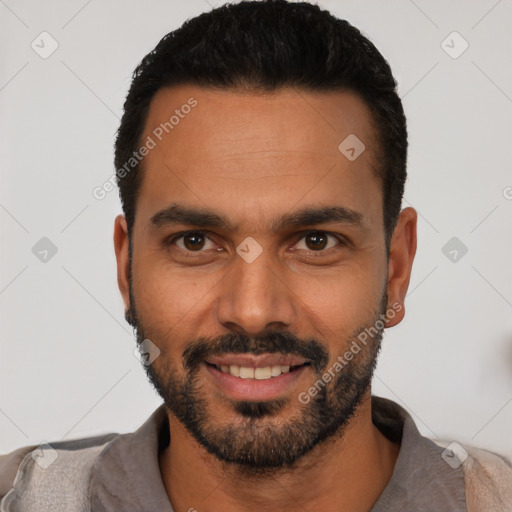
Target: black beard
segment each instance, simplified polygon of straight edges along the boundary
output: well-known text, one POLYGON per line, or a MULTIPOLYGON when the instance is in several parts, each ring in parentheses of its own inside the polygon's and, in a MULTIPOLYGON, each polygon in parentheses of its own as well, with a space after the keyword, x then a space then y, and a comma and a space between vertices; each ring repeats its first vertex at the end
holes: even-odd
MULTIPOLYGON (((144 367, 149 380, 162 398, 167 408, 208 452, 223 461, 253 475, 266 473, 270 470, 292 465, 321 442, 336 434, 341 437, 358 408, 369 393, 383 334, 383 327, 343 367, 330 382, 319 387, 318 392, 307 404, 300 405, 297 397, 260 402, 248 401, 227 401, 240 417, 227 425, 215 424, 215 414, 202 394, 197 379, 198 372, 208 356, 226 353, 280 353, 297 355, 309 360, 316 376, 315 381, 320 380, 330 362, 328 352, 316 340, 302 341, 289 332, 268 331, 255 338, 232 333, 214 338, 199 338, 190 342, 183 354, 182 365, 168 357, 168 340, 152 340, 162 352, 154 363, 144 367), (278 414, 295 399, 299 405, 297 411, 284 422, 278 414)), ((358 342, 357 335, 370 327, 375 328, 376 321, 387 311, 387 295, 384 291, 379 310, 371 323, 357 329, 344 346, 344 352, 354 341, 358 342)), ((133 322, 138 344, 148 337, 133 307, 135 303, 130 283, 131 309, 126 315, 133 322)))

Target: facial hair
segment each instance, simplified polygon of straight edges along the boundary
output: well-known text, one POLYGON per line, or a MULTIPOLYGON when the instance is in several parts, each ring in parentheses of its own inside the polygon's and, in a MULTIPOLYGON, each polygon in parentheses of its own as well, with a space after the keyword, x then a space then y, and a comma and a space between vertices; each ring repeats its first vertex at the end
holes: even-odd
MULTIPOLYGON (((335 435, 341 437, 371 388, 371 382, 376 365, 384 330, 381 319, 387 308, 387 294, 384 289, 378 310, 368 324, 359 326, 345 342, 340 357, 355 342, 362 349, 337 372, 330 382, 321 379, 326 369, 333 367, 337 354, 331 359, 323 344, 314 339, 303 340, 289 332, 268 330, 255 337, 231 333, 212 338, 203 337, 190 340, 179 361, 170 357, 167 348, 172 345, 172 340, 150 339, 161 351, 157 361, 144 367, 149 380, 163 400, 167 408, 184 426, 197 442, 218 459, 246 471, 255 473, 291 466, 319 444, 335 435), (209 356, 227 353, 279 353, 299 356, 309 361, 314 372, 317 394, 305 405, 296 396, 260 402, 226 400, 237 418, 230 422, 222 421, 204 395, 198 379, 199 371, 209 356), (357 335, 370 329, 377 331, 368 343, 360 344, 357 335), (284 408, 291 405, 294 412, 285 418, 280 415, 284 408)), ((125 316, 136 332, 138 346, 147 338, 146 330, 137 314, 130 278, 130 307, 125 316)))

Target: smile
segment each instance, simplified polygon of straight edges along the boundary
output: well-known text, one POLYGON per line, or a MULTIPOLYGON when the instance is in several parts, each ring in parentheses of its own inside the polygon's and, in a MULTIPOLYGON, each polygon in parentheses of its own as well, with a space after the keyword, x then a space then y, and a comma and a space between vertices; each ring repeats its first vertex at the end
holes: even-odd
POLYGON ((311 363, 307 362, 300 365, 291 366, 289 365, 276 365, 261 367, 254 367, 235 365, 220 365, 220 366, 209 363, 208 364, 225 373, 238 378, 246 379, 265 380, 278 377, 282 374, 294 371, 301 366, 309 365, 311 363))
POLYGON ((280 354, 264 354, 260 355, 248 354, 233 354, 209 358, 204 363, 204 367, 213 383, 222 393, 236 400, 249 400, 260 401, 271 400, 290 395, 298 385, 298 381, 303 372, 308 370, 312 363, 300 357, 280 354))

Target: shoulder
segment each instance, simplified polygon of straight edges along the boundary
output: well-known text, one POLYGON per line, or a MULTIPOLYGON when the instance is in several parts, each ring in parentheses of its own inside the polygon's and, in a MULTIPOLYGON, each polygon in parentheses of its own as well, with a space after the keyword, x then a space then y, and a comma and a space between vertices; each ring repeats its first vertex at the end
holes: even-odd
POLYGON ((465 483, 467 508, 468 512, 482 512, 490 510, 497 512, 510 512, 512 508, 512 458, 488 450, 479 448, 467 444, 454 442, 450 443, 438 440, 432 440, 438 445, 445 448, 443 454, 447 454, 451 457, 455 456, 455 463, 462 467, 465 483))
POLYGON ((25 456, 37 448, 37 445, 33 445, 20 448, 12 452, 0 456, 0 499, 2 499, 12 487, 19 467, 25 456))
POLYGON ((119 436, 116 432, 102 435, 66 441, 60 441, 27 446, 19 448, 7 454, 0 455, 0 501, 4 498, 7 493, 12 489, 18 476, 21 476, 21 470, 27 468, 29 464, 37 463, 42 468, 50 466, 56 460, 60 457, 61 463, 70 464, 76 464, 81 461, 87 461, 92 464, 91 455, 97 454, 98 448, 103 446, 110 441, 119 436))

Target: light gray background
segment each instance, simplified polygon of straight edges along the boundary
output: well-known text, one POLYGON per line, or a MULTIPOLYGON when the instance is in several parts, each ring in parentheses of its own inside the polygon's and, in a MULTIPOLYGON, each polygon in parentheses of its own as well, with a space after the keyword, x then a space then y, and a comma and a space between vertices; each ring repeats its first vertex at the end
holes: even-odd
MULTIPOLYGON (((112 234, 114 216, 121 211, 116 189, 100 202, 91 193, 113 173, 113 141, 132 72, 137 63, 165 34, 215 4, 211 0, 163 1, 52 1, 0 0, 0 128, 1 154, 0 225, 2 234, 0 276, 1 335, 0 372, 0 452, 7 452, 23 445, 87 436, 109 431, 126 432, 136 429, 160 403, 135 355, 132 329, 125 322, 122 302, 117 286, 112 234), (59 251, 44 264, 31 251, 43 236, 54 242, 59 251), (45 30, 58 42, 58 49, 45 60, 31 48, 31 42, 50 48, 38 35, 45 30)), ((403 206, 413 205, 419 212, 419 243, 403 324, 387 331, 374 383, 374 393, 396 400, 411 412, 424 435, 462 441, 512 455, 512 195, 511 146, 512 82, 510 22, 512 11, 511 0, 452 1, 430 0, 363 1, 325 0, 319 4, 354 24, 370 37, 392 65, 406 109, 410 135, 409 177, 403 206), (453 263, 441 250, 454 235, 469 248, 466 254, 453 263), (451 33, 456 30, 470 45, 457 59, 449 56, 462 50, 463 41, 451 33)))

